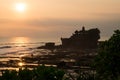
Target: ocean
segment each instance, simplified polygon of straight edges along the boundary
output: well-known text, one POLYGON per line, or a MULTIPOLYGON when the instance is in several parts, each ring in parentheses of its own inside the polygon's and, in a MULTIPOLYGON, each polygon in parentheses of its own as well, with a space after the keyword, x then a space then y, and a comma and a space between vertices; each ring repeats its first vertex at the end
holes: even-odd
POLYGON ((39 53, 37 53, 36 48, 37 47, 44 45, 45 45, 46 42, 41 42, 38 40, 31 39, 27 37, 15 37, 13 38, 9 38, 5 39, 1 38, 0 41, 0 63, 3 62, 1 63, 6 62, 12 60, 19 60, 22 58, 20 57, 31 56, 31 54, 38 55, 38 54, 41 55, 45 55, 41 53, 40 54, 40 50, 39 53))
MULTIPOLYGON (((10 63, 8 62, 12 63, 9 61, 19 61, 19 62, 14 64, 19 64, 20 61, 21 62, 22 57, 31 57, 31 55, 37 56, 41 56, 41 57, 45 55, 47 55, 51 52, 50 50, 42 49, 35 49, 38 47, 45 45, 45 43, 50 42, 52 41, 45 41, 44 39, 44 42, 39 39, 35 39, 26 37, 15 37, 11 38, 0 38, 0 70, 7 70, 5 69, 13 70, 17 70, 20 68, 18 67, 14 67, 9 65, 10 66, 4 66, 5 63, 5 65, 8 64, 10 63)), ((33 63, 35 62, 31 63, 26 63, 25 61, 25 63, 22 61, 24 64, 25 65, 31 65, 35 66, 33 65, 38 65, 38 63, 33 63)), ((56 45, 58 45, 61 43, 59 42, 55 42, 56 45)), ((44 64, 47 65, 49 64, 44 64)))

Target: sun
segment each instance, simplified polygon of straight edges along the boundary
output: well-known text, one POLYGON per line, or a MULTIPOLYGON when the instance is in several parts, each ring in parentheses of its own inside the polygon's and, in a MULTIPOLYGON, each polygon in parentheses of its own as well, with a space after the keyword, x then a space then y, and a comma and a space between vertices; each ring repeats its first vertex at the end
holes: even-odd
POLYGON ((16 3, 16 6, 15 4, 16 11, 20 12, 24 12, 26 8, 26 4, 24 3, 16 3))

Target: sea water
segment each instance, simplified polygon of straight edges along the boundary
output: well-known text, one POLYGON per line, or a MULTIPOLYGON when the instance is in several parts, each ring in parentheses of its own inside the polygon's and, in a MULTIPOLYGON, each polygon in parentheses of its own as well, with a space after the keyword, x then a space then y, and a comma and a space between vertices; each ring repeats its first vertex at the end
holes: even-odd
POLYGON ((21 57, 27 56, 33 54, 36 47, 37 47, 41 46, 45 44, 44 42, 40 42, 39 40, 37 41, 31 39, 26 37, 15 37, 13 38, 7 38, 5 39, 1 38, 0 41, 0 62, 12 60, 17 60, 21 57))
MULTIPOLYGON (((45 45, 46 42, 50 42, 48 41, 46 41, 44 42, 39 39, 35 39, 26 37, 16 37, 12 38, 0 38, 0 65, 2 62, 2 64, 10 61, 11 60, 16 61, 16 60, 20 61, 22 57, 28 57, 30 56, 31 58, 31 55, 38 56, 48 55, 50 52, 49 50, 42 49, 38 49, 36 48, 44 45, 45 45)), ((2 66, 1 64, 0 69, 0 70, 11 69, 18 70, 19 67, 15 67, 9 66, 10 67, 2 66)), ((38 65, 38 63, 25 63, 25 65, 38 65)), ((58 42, 55 42, 57 45, 61 43, 58 42)))

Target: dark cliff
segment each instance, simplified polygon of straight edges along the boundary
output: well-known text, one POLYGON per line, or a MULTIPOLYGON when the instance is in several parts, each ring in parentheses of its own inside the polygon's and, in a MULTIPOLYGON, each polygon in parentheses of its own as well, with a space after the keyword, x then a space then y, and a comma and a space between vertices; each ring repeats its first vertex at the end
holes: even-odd
POLYGON ((96 28, 91 29, 89 30, 85 30, 85 27, 82 27, 82 30, 78 31, 76 30, 70 38, 61 38, 62 43, 62 47, 65 48, 74 48, 78 49, 76 48, 81 49, 93 49, 97 48, 98 44, 98 40, 100 39, 100 30, 96 28))

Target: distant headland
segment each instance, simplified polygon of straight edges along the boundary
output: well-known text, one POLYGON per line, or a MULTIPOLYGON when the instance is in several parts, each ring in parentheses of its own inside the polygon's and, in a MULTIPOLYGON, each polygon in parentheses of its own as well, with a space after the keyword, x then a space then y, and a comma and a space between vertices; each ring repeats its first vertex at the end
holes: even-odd
POLYGON ((45 44, 46 45, 38 48, 42 48, 51 49, 55 48, 70 49, 97 49, 99 41, 98 43, 98 41, 100 38, 100 30, 97 28, 93 28, 88 30, 87 31, 83 25, 82 30, 77 31, 79 30, 77 30, 72 34, 73 35, 68 38, 61 38, 61 40, 62 44, 58 46, 57 45, 56 47, 54 42, 49 42, 45 44))
POLYGON ((85 28, 83 25, 82 30, 78 31, 77 29, 70 38, 61 38, 62 44, 63 47, 66 48, 73 48, 88 49, 97 48, 98 41, 100 38, 100 30, 96 28, 88 30, 85 30, 85 28))

